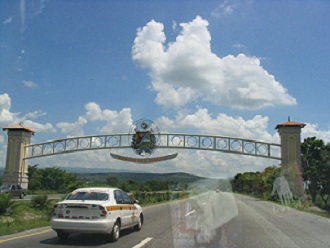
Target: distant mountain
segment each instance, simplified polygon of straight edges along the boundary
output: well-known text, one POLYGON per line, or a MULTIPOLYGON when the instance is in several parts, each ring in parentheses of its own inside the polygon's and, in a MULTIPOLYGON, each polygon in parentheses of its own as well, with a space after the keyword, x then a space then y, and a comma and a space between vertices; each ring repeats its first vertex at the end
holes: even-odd
MULTIPOLYGON (((101 173, 118 172, 131 172, 133 171, 127 170, 119 170, 108 168, 94 168, 76 167, 60 167, 60 169, 64 170, 69 173, 101 173)), ((142 172, 144 171, 139 171, 142 172)))
MULTIPOLYGON (((75 168, 61 167, 60 169, 67 171, 65 172, 76 174, 79 179, 93 183, 105 183, 107 178, 112 177, 116 177, 120 181, 125 181, 132 180, 138 182, 143 182, 151 180, 164 181, 179 183, 191 184, 195 183, 207 185, 211 187, 218 185, 219 180, 202 177, 197 176, 192 174, 182 172, 170 173, 156 173, 140 172, 136 172, 121 170, 117 170, 106 168, 75 168)), ((0 167, 0 177, 2 177, 4 172, 4 168, 0 167)))
POLYGON ((176 182, 189 184, 201 181, 207 181, 210 183, 218 183, 218 179, 211 179, 194 175, 187 173, 180 172, 176 173, 147 173, 125 172, 109 172, 107 173, 75 173, 77 177, 86 181, 95 182, 100 183, 100 182, 104 183, 106 180, 106 178, 112 177, 116 177, 120 181, 125 181, 132 180, 138 182, 143 182, 151 180, 164 181, 176 182))

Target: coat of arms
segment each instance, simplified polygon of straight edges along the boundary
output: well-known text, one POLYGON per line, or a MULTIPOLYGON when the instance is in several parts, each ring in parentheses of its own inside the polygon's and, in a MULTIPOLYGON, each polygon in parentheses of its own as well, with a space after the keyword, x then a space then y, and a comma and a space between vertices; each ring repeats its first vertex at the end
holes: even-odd
POLYGON ((112 158, 124 161, 138 163, 151 163, 169 160, 177 157, 178 153, 171 154, 159 157, 152 157, 150 156, 158 146, 160 142, 160 133, 157 127, 151 120, 142 119, 133 123, 129 131, 129 145, 134 151, 138 155, 145 158, 140 158, 128 157, 117 154, 109 152, 112 158))
POLYGON ((157 146, 157 139, 156 137, 158 129, 153 122, 146 120, 142 120, 138 121, 133 124, 131 129, 133 130, 132 135, 132 137, 131 146, 138 155, 145 156, 151 155, 154 150, 157 146))

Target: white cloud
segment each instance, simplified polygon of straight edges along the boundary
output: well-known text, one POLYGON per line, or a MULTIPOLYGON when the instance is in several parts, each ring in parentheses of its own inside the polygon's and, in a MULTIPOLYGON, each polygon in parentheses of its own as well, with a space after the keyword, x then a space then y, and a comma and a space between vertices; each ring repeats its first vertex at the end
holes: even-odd
POLYGON ((34 88, 38 85, 32 81, 25 81, 24 79, 23 83, 26 87, 30 88, 34 88))
POLYGON ((56 125, 59 129, 60 128, 62 133, 65 133, 71 136, 80 136, 84 135, 84 128, 88 125, 93 125, 94 122, 101 125, 97 128, 100 133, 123 133, 127 132, 129 128, 132 123, 132 119, 131 110, 128 108, 124 108, 119 112, 114 110, 106 109, 102 109, 96 102, 90 102, 85 104, 85 108, 86 112, 83 116, 79 116, 77 121, 73 122, 61 122, 56 125))
POLYGON ((91 102, 85 105, 85 109, 87 110, 86 114, 86 118, 89 120, 93 121, 102 119, 102 111, 99 105, 94 102, 91 102))
POLYGON ((26 28, 26 23, 27 19, 32 19, 41 14, 43 11, 45 7, 46 1, 44 0, 28 1, 24 0, 20 0, 20 13, 21 25, 20 32, 23 33, 25 32, 26 28))
POLYGON ((78 120, 77 121, 72 123, 66 122, 60 122, 56 124, 56 127, 60 128, 62 133, 66 133, 71 135, 72 136, 83 136, 84 134, 83 128, 87 121, 85 117, 79 116, 78 120))
POLYGON ((128 108, 123 108, 121 111, 117 112, 118 111, 105 110, 105 114, 109 117, 106 124, 100 131, 104 133, 114 133, 119 132, 123 133, 127 132, 133 121, 132 122, 132 117, 131 110, 128 108))
POLYGON ((220 18, 225 15, 229 15, 233 13, 235 8, 237 7, 237 4, 235 4, 231 1, 224 0, 217 8, 215 8, 211 13, 211 15, 216 18, 220 18))
POLYGON ((279 82, 276 81, 274 76, 269 74, 260 64, 260 60, 255 57, 250 57, 243 54, 236 56, 229 55, 222 58, 211 52, 211 36, 207 28, 209 23, 198 15, 192 22, 179 24, 182 28, 181 34, 177 37, 175 42, 170 43, 165 47, 166 38, 164 32, 164 25, 153 20, 148 23, 142 28, 138 30, 132 50, 132 57, 142 68, 146 68, 150 70, 152 88, 156 91, 157 95, 156 100, 157 103, 166 107, 181 107, 191 102, 202 100, 198 102, 209 102, 218 105, 223 105, 238 109, 249 109, 253 110, 278 105, 295 105, 296 101, 279 82))
POLYGON ((175 30, 177 29, 177 25, 176 21, 172 21, 172 30, 176 31, 175 30))
POLYGON ((116 111, 107 109, 101 110, 100 106, 96 103, 95 102, 91 102, 85 105, 86 113, 86 118, 87 120, 96 121, 106 121, 106 124, 99 130, 104 133, 127 132, 127 131, 132 123, 132 117, 131 110, 128 108, 123 108, 120 112, 116 111))
POLYGON ((276 133, 271 134, 267 131, 269 118, 266 116, 257 115, 249 120, 245 120, 241 117, 233 117, 222 113, 218 114, 214 117, 205 109, 198 109, 195 113, 182 115, 179 113, 173 121, 164 116, 159 118, 155 123, 162 123, 163 127, 166 131, 183 130, 189 130, 197 134, 205 134, 223 136, 228 136, 247 139, 253 139, 261 141, 279 143, 279 139, 276 133))
POLYGON ((314 136, 318 139, 322 139, 325 143, 329 143, 330 141, 330 129, 326 130, 320 130, 317 124, 306 123, 306 125, 302 130, 302 139, 304 139, 310 137, 314 137, 314 136))
POLYGON ((245 45, 238 43, 237 43, 232 46, 235 48, 240 49, 244 49, 247 47, 245 45))
POLYGON ((29 113, 24 116, 24 119, 35 119, 39 117, 44 116, 48 113, 44 112, 43 112, 39 110, 37 111, 36 111, 29 113))
POLYGON ((46 0, 37 0, 39 1, 35 1, 29 5, 29 10, 30 14, 32 17, 33 18, 43 13, 44 10, 46 6, 46 0))
POLYGON ((20 28, 21 33, 24 33, 25 31, 25 15, 26 17, 25 13, 26 15, 25 9, 26 11, 25 6, 25 2, 26 4, 25 0, 21 0, 20 3, 20 12, 21 26, 21 30, 20 28))
POLYGON ((11 15, 10 17, 8 17, 4 22, 3 20, 3 24, 8 24, 12 22, 13 18, 11 15))
POLYGON ((7 125, 10 123, 14 122, 17 118, 18 113, 12 113, 10 112, 11 104, 11 100, 8 94, 4 93, 6 94, 0 94, 0 124, 3 125, 7 125))
POLYGON ((134 45, 132 51, 133 59, 139 61, 141 66, 147 68, 153 67, 161 68, 163 64, 158 64, 154 65, 151 63, 160 62, 164 60, 164 49, 163 44, 166 40, 165 35, 163 32, 164 26, 160 23, 155 22, 157 21, 152 20, 144 27, 142 29, 138 29, 138 34, 134 41, 134 45))
POLYGON ((55 133, 56 131, 52 124, 48 123, 44 124, 39 123, 29 120, 25 120, 23 124, 26 126, 39 133, 41 132, 46 133, 55 133))
POLYGON ((4 127, 5 126, 16 125, 20 123, 22 123, 37 132, 54 132, 56 131, 52 125, 51 123, 42 124, 29 120, 31 119, 35 119, 41 116, 43 116, 47 114, 41 111, 36 111, 20 116, 20 113, 15 113, 11 112, 11 99, 9 95, 5 93, 6 94, 0 94, 0 125, 4 127))

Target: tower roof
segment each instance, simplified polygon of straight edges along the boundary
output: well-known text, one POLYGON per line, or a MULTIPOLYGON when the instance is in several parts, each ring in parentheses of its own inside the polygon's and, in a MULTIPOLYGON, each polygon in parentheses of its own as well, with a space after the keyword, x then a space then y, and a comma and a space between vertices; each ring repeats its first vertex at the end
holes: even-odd
POLYGON ((298 127, 302 128, 306 125, 305 123, 297 122, 289 120, 289 121, 278 124, 277 125, 275 129, 277 129, 281 127, 289 127, 287 126, 294 127, 298 127))
POLYGON ((35 132, 35 131, 25 126, 21 125, 14 125, 12 126, 8 126, 3 128, 3 131, 10 130, 23 130, 29 132, 31 132, 33 135, 35 132))

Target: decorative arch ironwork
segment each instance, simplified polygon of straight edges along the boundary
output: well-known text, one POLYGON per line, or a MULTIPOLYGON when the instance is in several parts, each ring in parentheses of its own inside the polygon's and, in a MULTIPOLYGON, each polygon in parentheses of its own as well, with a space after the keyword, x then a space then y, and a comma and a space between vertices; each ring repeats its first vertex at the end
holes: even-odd
MULTIPOLYGON (((268 158, 281 160, 281 144, 270 143, 254 140, 222 136, 188 134, 182 134, 158 133, 159 138, 157 148, 164 148, 189 149, 215 151, 237 154, 268 158)), ((76 137, 54 140, 42 143, 25 145, 26 154, 24 159, 28 159, 70 153, 80 151, 103 149, 131 148, 130 143, 132 139, 132 134, 110 134, 106 135, 97 135, 76 137)))

